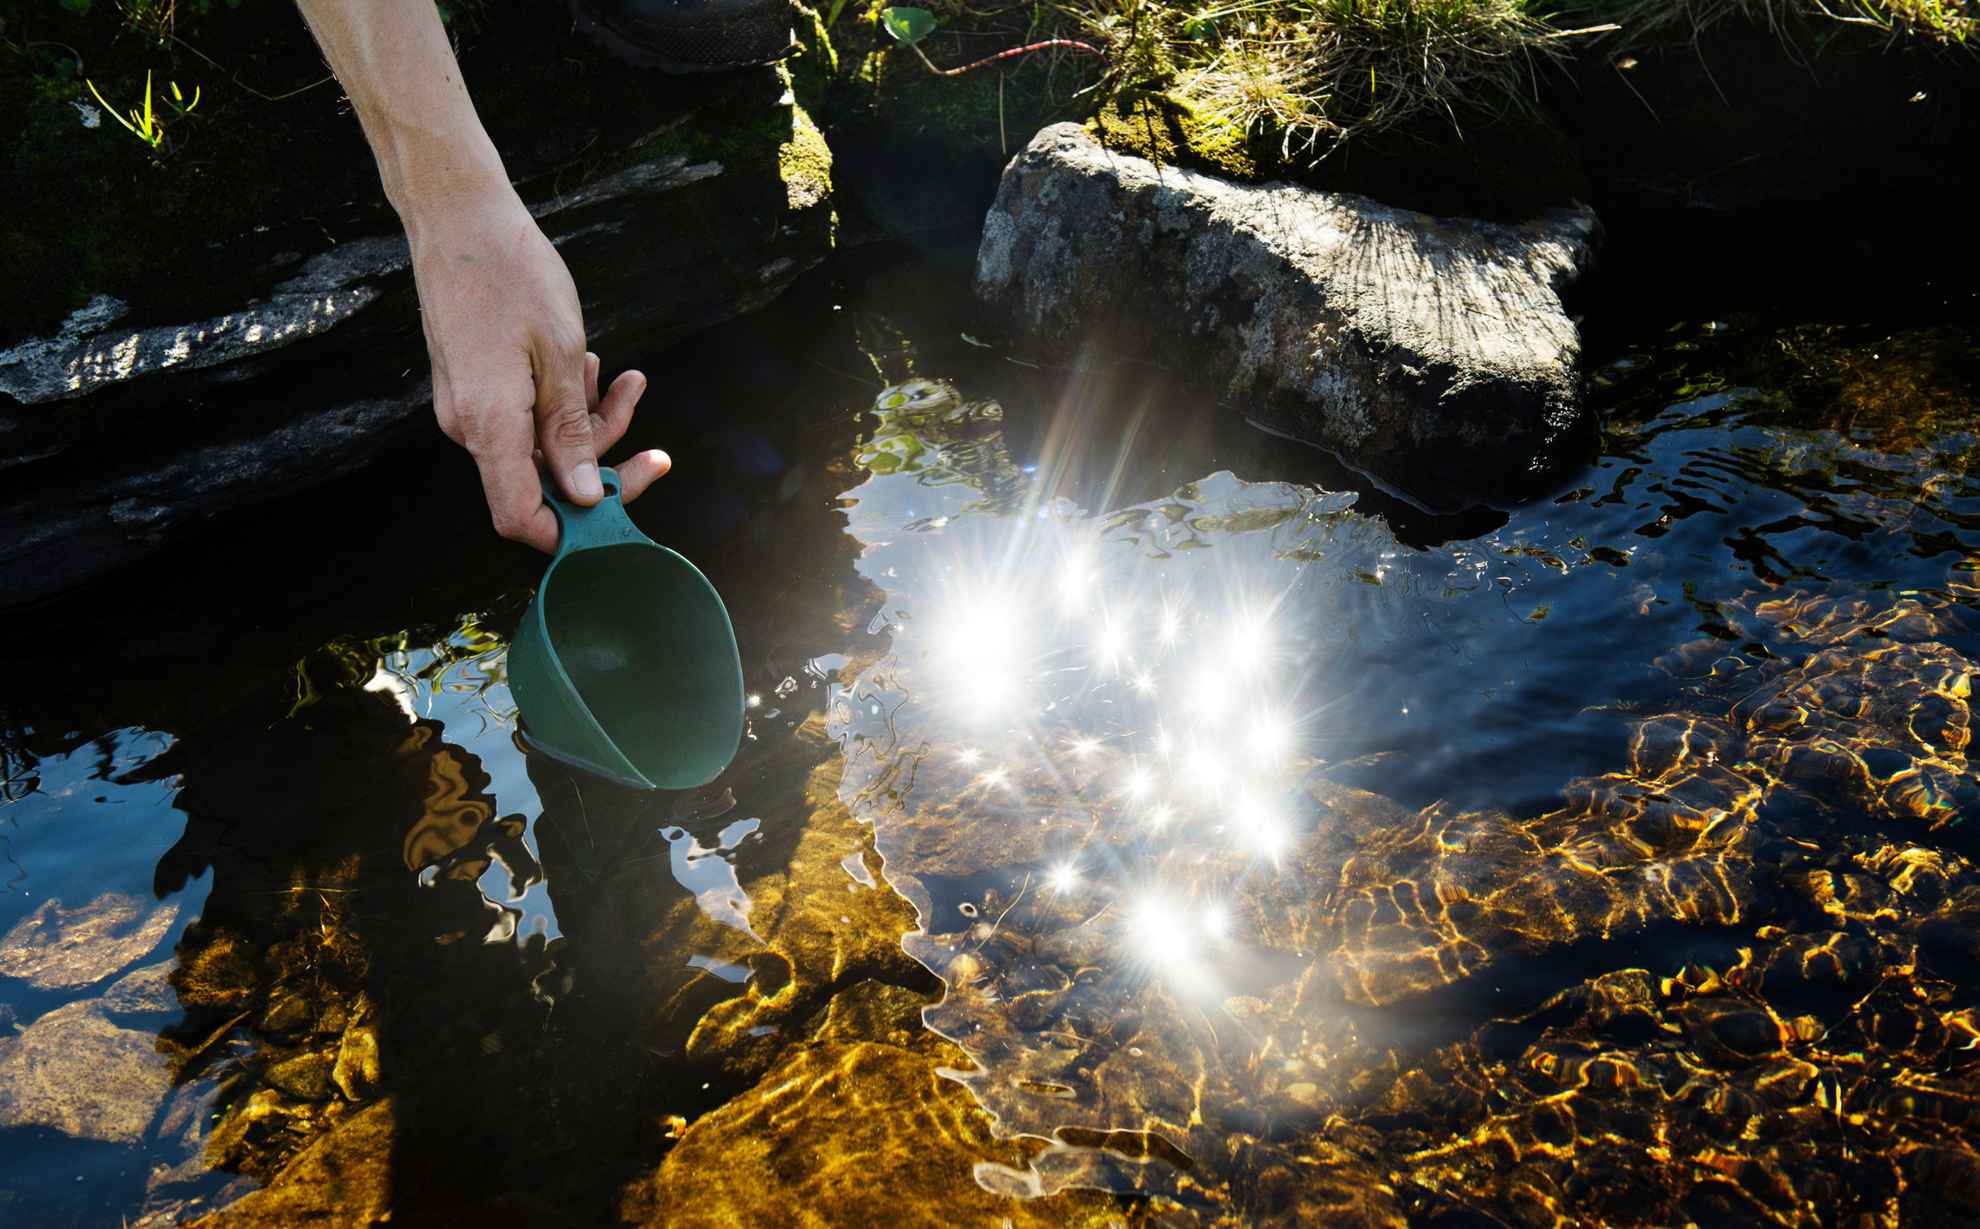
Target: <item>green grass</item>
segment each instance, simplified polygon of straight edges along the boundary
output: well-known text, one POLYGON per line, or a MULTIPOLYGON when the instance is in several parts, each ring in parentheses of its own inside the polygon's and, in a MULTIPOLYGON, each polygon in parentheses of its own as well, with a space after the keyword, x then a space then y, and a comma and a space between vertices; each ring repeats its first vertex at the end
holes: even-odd
POLYGON ((1141 90, 1188 109, 1199 121, 1276 141, 1286 157, 1320 158, 1353 139, 1418 124, 1436 116, 1458 129, 1531 106, 1540 67, 1567 55, 1569 39, 1521 0, 1239 0, 1197 7, 1168 0, 1075 0, 1072 11, 1085 31, 1110 52, 1104 91, 1113 96, 1141 90))
POLYGON ((1456 131, 1531 107, 1540 74, 1598 46, 1700 43, 1731 23, 1771 29, 1790 47, 1804 33, 1825 31, 1845 37, 1852 26, 1895 47, 1980 47, 1980 0, 1463 0, 1068 0, 1061 14, 1108 53, 1102 95, 1149 94, 1188 109, 1198 122, 1276 141, 1287 157, 1320 158, 1354 139, 1443 120, 1456 131))
POLYGON ((1519 0, 1301 0, 1287 5, 1258 0, 1220 11, 1214 36, 1204 38, 1200 24, 1186 25, 1185 67, 1173 95, 1205 118, 1278 135, 1286 150, 1319 153, 1355 137, 1409 124, 1426 113, 1443 115, 1460 127, 1471 119, 1520 110, 1531 103, 1535 67, 1562 54, 1562 41, 1519 0))

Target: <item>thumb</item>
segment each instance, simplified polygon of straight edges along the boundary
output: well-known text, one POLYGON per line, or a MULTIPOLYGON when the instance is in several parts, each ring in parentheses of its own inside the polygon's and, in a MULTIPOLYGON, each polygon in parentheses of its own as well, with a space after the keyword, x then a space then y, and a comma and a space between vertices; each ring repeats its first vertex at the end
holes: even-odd
POLYGON ((584 388, 582 355, 576 355, 539 376, 535 411, 538 442, 545 461, 556 482, 567 498, 586 506, 598 503, 603 497, 589 407, 584 388))

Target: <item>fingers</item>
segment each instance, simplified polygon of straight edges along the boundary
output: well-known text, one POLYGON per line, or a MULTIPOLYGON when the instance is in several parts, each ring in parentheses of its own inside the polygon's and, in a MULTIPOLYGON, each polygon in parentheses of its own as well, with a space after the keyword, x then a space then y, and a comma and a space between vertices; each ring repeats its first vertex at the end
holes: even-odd
POLYGON ((596 353, 586 352, 584 366, 584 383, 588 408, 591 414, 594 447, 601 456, 620 440, 629 426, 636 404, 646 388, 646 380, 642 373, 631 371, 621 373, 606 392, 601 403, 598 388, 600 361, 596 353))
POLYGON ((566 360, 555 361, 548 370, 539 364, 536 374, 536 397, 535 413, 537 442, 550 473, 567 498, 583 506, 595 505, 603 496, 597 461, 599 449, 593 438, 593 422, 587 395, 588 361, 575 353, 566 360))
POLYGON ((557 515, 544 503, 539 473, 533 457, 533 421, 521 406, 512 404, 507 413, 462 409, 459 416, 465 430, 465 442, 477 466, 495 531, 502 537, 523 542, 546 552, 555 550, 558 539, 557 515))
POLYGON ((622 489, 622 501, 629 502, 635 499, 671 468, 671 458, 663 451, 655 449, 640 452, 618 464, 616 471, 620 477, 622 489))
POLYGON ((630 426, 636 405, 648 385, 642 373, 628 370, 615 379, 605 394, 603 401, 595 404, 592 423, 594 443, 601 454, 616 444, 630 426))

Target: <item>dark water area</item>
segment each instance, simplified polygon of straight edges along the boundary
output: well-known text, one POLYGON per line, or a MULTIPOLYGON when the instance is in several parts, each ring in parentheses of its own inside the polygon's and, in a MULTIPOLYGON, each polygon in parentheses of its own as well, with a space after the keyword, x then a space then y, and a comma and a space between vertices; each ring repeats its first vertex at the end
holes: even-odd
POLYGON ((872 259, 642 364, 654 385, 627 445, 667 447, 677 469, 632 509, 642 529, 697 561, 730 603, 752 700, 742 754, 706 789, 638 796, 523 753, 503 659, 541 560, 491 539, 468 463, 442 445, 290 498, 61 606, 7 618, 0 656, 0 1223, 171 1225, 225 1207, 216 1224, 533 1217, 546 1223, 1163 1225, 1963 1224, 1979 1216, 1980 915, 1966 703, 1980 635, 1980 355, 1974 296, 1941 288, 1888 311, 1765 294, 1704 317, 1641 302, 1590 340, 1601 455, 1522 506, 1438 519, 1373 489, 1333 459, 1263 435, 1149 367, 1038 368, 970 320, 962 262, 872 259))

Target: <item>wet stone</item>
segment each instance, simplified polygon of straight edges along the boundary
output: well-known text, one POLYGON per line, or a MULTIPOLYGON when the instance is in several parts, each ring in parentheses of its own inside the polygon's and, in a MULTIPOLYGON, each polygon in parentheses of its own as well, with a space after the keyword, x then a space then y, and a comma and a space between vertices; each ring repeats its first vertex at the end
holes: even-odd
POLYGON ((380 1080, 378 1035, 375 1025, 367 1020, 352 1025, 343 1035, 336 1053, 331 1075, 338 1090, 351 1102, 361 1102, 370 1098, 376 1090, 380 1080))
POLYGON ((172 1085, 167 1063, 157 1054, 153 1034, 119 1027, 108 1020, 94 1001, 60 1007, 33 1022, 16 1037, 0 1036, 0 1127, 45 1126, 79 1139, 129 1144, 141 1141, 172 1085))
POLYGON ((269 1085, 289 1096, 305 1100, 325 1100, 335 1091, 332 1076, 341 1055, 341 1050, 336 1053, 305 1053, 277 1062, 268 1068, 265 1078, 269 1085))
POLYGON ((310 995, 291 988, 279 987, 270 992, 267 1003, 256 1023, 256 1030, 270 1037, 281 1037, 295 1033, 316 1023, 318 1018, 317 1004, 310 995))
POLYGON ((177 904, 154 905, 127 894, 108 893, 70 910, 58 898, 47 901, 0 938, 0 976, 19 978, 40 989, 68 989, 91 985, 113 975, 153 951, 178 918, 177 904))
POLYGON ((112 1014, 152 1014, 173 1012, 178 1004, 170 982, 174 961, 166 960, 132 971, 111 985, 99 1001, 103 1010, 112 1014))
POLYGON ((202 1229, 255 1229, 304 1224, 370 1225, 391 1219, 392 1161, 396 1125, 392 1105, 388 1100, 355 1112, 293 1157, 264 1189, 254 1192, 196 1224, 202 1229))
POLYGON ((1025 1200, 986 1191, 973 1174, 978 1164, 1022 1165, 1027 1151, 992 1137, 989 1121, 960 1087, 940 1077, 932 1060, 888 1045, 820 1045, 798 1050, 755 1088, 693 1123, 652 1178, 627 1190, 621 1212, 629 1223, 684 1229, 791 1226, 818 1229, 874 1224, 933 1228, 964 1224, 1004 1225, 1014 1229, 1102 1229, 1121 1218, 1112 1200, 1092 1194, 1068 1194, 1025 1200))
POLYGON ((1368 198, 1283 184, 1244 185, 1111 151, 1077 124, 1044 128, 1006 168, 978 248, 976 294, 1049 351, 1067 353, 1101 335, 1173 370, 1282 434, 1330 449, 1430 506, 1453 510, 1484 494, 1504 494, 1552 465, 1580 419, 1579 337, 1559 298, 1589 263, 1600 227, 1591 209, 1557 207, 1517 227, 1394 209, 1368 198))

